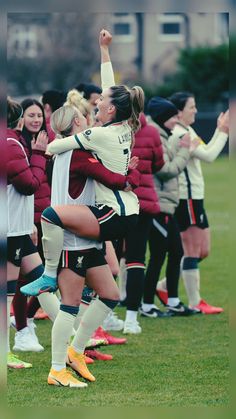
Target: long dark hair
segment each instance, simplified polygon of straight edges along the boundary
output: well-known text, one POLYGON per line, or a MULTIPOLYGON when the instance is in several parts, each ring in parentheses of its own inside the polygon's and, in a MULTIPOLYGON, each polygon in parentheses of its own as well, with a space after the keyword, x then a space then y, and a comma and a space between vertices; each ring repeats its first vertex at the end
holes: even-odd
MULTIPOLYGON (((43 123, 39 131, 43 130, 47 131, 46 128, 46 122, 43 105, 37 100, 36 99, 26 98, 20 103, 24 113, 26 110, 26 109, 33 105, 37 105, 40 109, 42 111, 43 117, 43 123)), ((33 134, 24 126, 24 127, 22 131, 22 135, 26 141, 29 148, 31 151, 31 143, 33 136, 33 134)), ((38 133, 35 134, 36 138, 37 138, 38 133)))
POLYGON ((182 111, 184 108, 189 98, 194 98, 194 94, 190 92, 184 91, 182 92, 177 92, 171 95, 168 99, 170 101, 174 104, 179 111, 182 111))

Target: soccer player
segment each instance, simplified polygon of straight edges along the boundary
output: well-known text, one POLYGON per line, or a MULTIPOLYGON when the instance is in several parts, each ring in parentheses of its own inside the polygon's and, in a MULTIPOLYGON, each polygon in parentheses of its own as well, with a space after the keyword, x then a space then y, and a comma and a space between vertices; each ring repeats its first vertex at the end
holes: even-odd
POLYGON ((150 256, 145 279, 143 303, 140 311, 143 316, 150 317, 155 317, 155 312, 153 306, 157 282, 166 257, 167 256, 166 272, 168 296, 168 300, 166 302, 169 316, 184 316, 196 313, 181 302, 178 296, 178 288, 180 269, 180 263, 183 253, 181 239, 179 230, 174 213, 179 201, 179 195, 178 176, 184 169, 190 157, 190 138, 189 134, 185 134, 179 142, 179 150, 174 154, 170 144, 169 139, 178 119, 177 115, 178 111, 174 104, 162 97, 154 96, 148 103, 147 107, 152 123, 160 133, 162 144, 165 163, 161 169, 154 176, 156 189, 158 193, 161 212, 153 218, 152 226, 149 238, 149 244, 150 256))
MULTIPOLYGON (((214 161, 223 149, 228 139, 229 127, 229 110, 224 113, 221 113, 217 120, 217 128, 212 138, 208 144, 201 143, 192 153, 186 168, 179 176, 180 194, 180 202, 176 212, 177 219, 180 227, 182 241, 184 252, 184 257, 182 267, 182 275, 189 301, 189 307, 206 314, 215 314, 224 311, 219 307, 214 307, 201 298, 200 291, 200 281, 199 262, 208 256, 210 249, 210 231, 207 217, 204 206, 204 181, 201 168, 201 161, 210 162, 214 161)), ((198 136, 191 126, 194 122, 197 111, 194 95, 187 92, 177 92, 169 98, 178 110, 178 122, 175 126, 171 140, 174 146, 178 146, 179 138, 182 134, 188 132, 192 140, 198 136)))
MULTIPOLYGON (((45 257, 45 271, 43 275, 27 289, 27 293, 36 295, 46 289, 53 291, 57 288, 57 269, 63 244, 64 228, 82 237, 101 241, 117 239, 124 237, 127 231, 135 227, 139 211, 139 205, 137 197, 132 191, 127 192, 121 191, 112 191, 97 181, 95 185, 96 206, 76 205, 71 206, 67 205, 51 207, 42 214, 43 241, 45 257)), ((76 149, 89 150, 107 168, 117 173, 126 174, 129 166, 133 136, 140 126, 139 115, 144 105, 144 94, 141 87, 135 86, 130 89, 123 85, 115 86, 113 77, 104 85, 102 94, 97 102, 98 111, 96 117, 104 126, 87 129, 81 133, 67 137, 63 141, 59 140, 53 141, 48 149, 51 154, 59 154, 69 150, 76 149)), ((102 80, 106 80, 106 73, 110 73, 111 65, 108 46, 111 41, 111 35, 103 29, 99 36, 102 62, 101 68, 102 80)))
MULTIPOLYGON (((90 381, 95 381, 95 377, 90 373, 86 365, 84 351, 87 343, 92 334, 116 305, 119 299, 119 290, 105 259, 102 249, 103 244, 95 240, 84 239, 65 230, 64 237, 63 250, 61 260, 61 268, 58 279, 61 298, 60 310, 52 327, 52 366, 48 378, 48 384, 81 388, 87 386, 73 377, 66 369, 66 362, 80 375, 90 381), (72 334, 75 320, 78 313, 85 276, 87 284, 100 296, 91 305, 83 316, 78 329, 70 346, 68 348, 68 342, 72 334)), ((93 204, 95 200, 95 194, 94 181, 86 175, 90 175, 110 187, 126 187, 127 178, 119 174, 110 172, 87 152, 76 150, 71 150, 56 157, 53 170, 52 189, 52 205, 63 204, 70 205, 93 204)), ((66 105, 54 112, 51 119, 53 130, 62 137, 69 134, 79 134, 87 125, 87 120, 75 106, 70 105, 70 95, 69 91, 66 105)), ((77 91, 77 103, 84 100, 77 91)), ((75 91, 71 93, 74 101, 75 91)))

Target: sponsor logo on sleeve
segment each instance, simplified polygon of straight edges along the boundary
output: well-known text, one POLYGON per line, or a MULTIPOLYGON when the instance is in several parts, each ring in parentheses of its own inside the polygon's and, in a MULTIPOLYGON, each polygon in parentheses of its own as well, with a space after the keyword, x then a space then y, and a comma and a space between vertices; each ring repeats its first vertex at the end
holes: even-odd
POLYGON ((82 133, 85 138, 89 141, 90 141, 90 137, 89 137, 91 133, 91 130, 87 130, 82 133))

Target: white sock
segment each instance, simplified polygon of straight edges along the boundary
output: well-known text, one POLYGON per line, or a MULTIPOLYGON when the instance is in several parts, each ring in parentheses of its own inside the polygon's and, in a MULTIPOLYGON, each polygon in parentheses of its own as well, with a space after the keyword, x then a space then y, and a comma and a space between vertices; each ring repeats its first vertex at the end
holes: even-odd
POLYGON ((55 269, 52 269, 52 268, 45 265, 44 273, 43 274, 48 276, 54 278, 57 276, 57 271, 55 274, 55 269))
POLYGON ((199 304, 201 298, 200 295, 199 285, 200 283, 200 274, 199 269, 193 269, 189 270, 183 270, 182 273, 183 280, 188 298, 190 307, 193 307, 199 304))
POLYGON ((125 323, 126 321, 130 322, 134 322, 138 320, 137 319, 138 312, 136 311, 127 310, 126 313, 125 323))
POLYGON ((66 367, 66 363, 67 349, 72 333, 74 323, 75 319, 75 316, 71 314, 61 310, 60 310, 54 322, 52 329, 52 368, 58 371, 66 367))
POLYGON ((54 224, 41 220, 41 224, 43 233, 42 242, 45 259, 45 274, 53 277, 57 277, 57 270, 59 263, 60 258, 63 247, 64 235, 64 230, 60 227, 54 224))
POLYGON ((61 296, 59 288, 58 288, 54 294, 56 295, 59 300, 60 302, 61 300, 61 296))
POLYGON ((180 277, 182 277, 183 266, 184 260, 184 255, 183 255, 180 262, 180 277))
POLYGON ((77 316, 76 315, 74 326, 75 331, 77 331, 79 327, 81 320, 84 314, 89 307, 90 304, 85 304, 81 302, 80 307, 80 309, 77 316))
POLYGON ((43 309, 48 315, 48 316, 52 322, 54 322, 59 312, 60 306, 60 302, 56 295, 51 293, 44 293, 40 295, 39 294, 38 299, 39 301, 41 306, 43 309))
POLYGON ((174 307, 178 305, 180 303, 180 299, 176 297, 174 298, 168 298, 168 306, 174 307))
POLYGON ((165 276, 163 279, 158 281, 156 289, 164 291, 167 291, 167 280, 165 276))
POLYGON ((79 353, 83 353, 86 347, 88 341, 93 333, 103 322, 111 310, 110 308, 99 299, 94 299, 90 304, 83 316, 76 334, 71 344, 75 350, 79 353))
POLYGON ((126 260, 125 258, 121 258, 120 261, 120 267, 119 280, 120 298, 121 301, 125 300, 127 294, 126 293, 127 274, 126 264, 126 260))
POLYGON ((151 310, 153 308, 153 304, 142 303, 142 309, 147 312, 151 310))
POLYGON ((10 351, 10 310, 12 301, 14 296, 10 295, 11 296, 7 295, 7 353, 11 352, 10 351))

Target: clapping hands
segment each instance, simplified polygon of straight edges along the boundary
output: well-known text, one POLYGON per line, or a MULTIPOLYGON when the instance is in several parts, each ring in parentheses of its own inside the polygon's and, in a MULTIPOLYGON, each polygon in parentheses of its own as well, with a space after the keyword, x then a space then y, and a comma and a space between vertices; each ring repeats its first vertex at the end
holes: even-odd
POLYGON ((45 152, 47 147, 48 141, 48 136, 46 132, 46 131, 41 130, 43 131, 40 131, 37 137, 37 139, 34 138, 31 142, 32 151, 33 150, 43 151, 45 152))
POLYGON ((229 110, 227 110, 224 114, 222 111, 217 120, 217 127, 219 130, 220 131, 224 132, 228 134, 229 132, 229 110))

